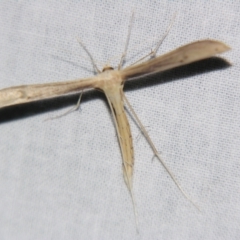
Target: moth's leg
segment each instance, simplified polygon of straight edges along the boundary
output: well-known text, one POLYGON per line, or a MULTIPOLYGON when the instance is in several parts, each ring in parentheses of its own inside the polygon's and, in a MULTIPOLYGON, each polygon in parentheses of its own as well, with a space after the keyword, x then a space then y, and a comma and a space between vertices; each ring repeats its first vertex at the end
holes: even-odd
POLYGON ((81 99, 83 94, 83 91, 82 91, 79 97, 77 104, 64 113, 53 117, 50 117, 44 120, 45 121, 57 119, 67 115, 73 112, 74 111, 78 110, 80 106, 81 99))
POLYGON ((129 44, 131 32, 133 24, 134 18, 134 12, 133 10, 131 17, 128 29, 128 32, 126 41, 124 50, 121 57, 120 62, 118 66, 118 70, 122 69, 125 58, 126 58, 127 50, 129 44))
POLYGON ((149 59, 155 58, 156 56, 156 54, 161 45, 167 36, 171 28, 172 27, 177 14, 178 13, 175 13, 165 33, 162 38, 161 38, 157 44, 157 46, 153 49, 155 50, 151 50, 150 53, 149 53, 134 63, 130 65, 134 65, 138 63, 143 61, 145 59, 149 57, 151 58, 149 59))
POLYGON ((176 12, 173 17, 165 33, 158 43, 157 44, 157 45, 154 50, 151 50, 150 57, 151 58, 155 58, 156 56, 156 54, 161 45, 167 36, 170 31, 170 30, 172 27, 174 22, 177 15, 177 12, 176 12))
POLYGON ((123 97, 135 119, 138 124, 139 125, 142 132, 146 138, 154 153, 154 154, 159 160, 162 165, 168 173, 176 185, 185 197, 199 210, 200 210, 199 208, 191 199, 185 192, 178 182, 174 175, 167 166, 163 159, 160 156, 148 133, 141 122, 137 115, 133 109, 131 105, 126 97, 124 93, 123 92, 123 97))
MULTIPOLYGON (((142 137, 143 136, 144 136, 142 132, 142 131, 137 135, 136 140, 137 144, 138 142, 142 137)), ((149 126, 145 126, 145 129, 149 128, 149 126)), ((148 133, 150 131, 149 129, 148 133)), ((154 156, 153 157, 154 159, 154 156)))
POLYGON ((92 56, 86 47, 83 43, 78 37, 77 40, 81 46, 87 54, 88 55, 90 59, 94 69, 97 73, 101 73, 101 72, 98 68, 92 56))

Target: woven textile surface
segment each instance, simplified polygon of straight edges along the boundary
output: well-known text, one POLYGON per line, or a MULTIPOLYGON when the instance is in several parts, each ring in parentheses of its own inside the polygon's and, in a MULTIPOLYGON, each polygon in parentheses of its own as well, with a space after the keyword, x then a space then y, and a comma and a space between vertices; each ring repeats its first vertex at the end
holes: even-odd
POLYGON ((112 116, 104 95, 96 90, 84 92, 79 110, 58 119, 43 121, 63 113, 76 104, 79 94, 0 109, 0 240, 55 239, 230 239, 240 239, 240 146, 240 1, 167 0, 161 1, 86 1, 48 1, 44 0, 26 1, 2 0, 0 6, 0 89, 12 86, 80 79, 93 76, 94 72, 90 60, 78 42, 78 38, 86 45, 100 69, 106 64, 117 67, 125 46, 130 18, 133 10, 135 14, 125 65, 130 65, 149 53, 163 36, 176 14, 172 28, 158 51, 158 56, 185 44, 202 39, 217 39, 231 46, 232 50, 220 56, 158 74, 127 82, 124 89, 127 97, 161 155, 183 188, 200 208, 200 212, 184 197, 157 159, 153 157, 153 152, 128 111, 134 144, 135 160, 133 185, 139 224, 139 233, 136 232, 135 220, 131 198, 123 179, 121 154, 112 116), (228 66, 224 59, 233 65, 228 66))

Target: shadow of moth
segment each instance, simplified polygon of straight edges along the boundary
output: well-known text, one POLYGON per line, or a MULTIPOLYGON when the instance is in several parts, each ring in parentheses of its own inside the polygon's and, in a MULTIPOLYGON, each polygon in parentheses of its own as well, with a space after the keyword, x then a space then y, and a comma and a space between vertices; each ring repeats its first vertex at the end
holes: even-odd
POLYGON ((133 145, 131 131, 124 107, 124 102, 126 103, 136 120, 149 143, 154 153, 171 177, 185 197, 191 201, 187 194, 183 190, 160 156, 157 150, 144 127, 137 116, 126 97, 123 90, 125 81, 130 79, 164 71, 191 63, 197 61, 211 57, 231 49, 225 44, 219 41, 213 40, 202 40, 190 43, 163 55, 155 57, 155 51, 149 54, 152 58, 144 62, 135 64, 122 69, 123 62, 126 55, 127 46, 129 41, 130 31, 131 27, 129 27, 127 42, 118 69, 115 70, 109 66, 104 67, 102 71, 98 70, 91 56, 84 45, 80 43, 90 57, 94 67, 98 71, 98 75, 90 78, 80 79, 69 81, 42 84, 26 85, 11 87, 0 90, 0 108, 45 99, 52 98, 63 95, 76 93, 84 89, 88 89, 93 88, 102 91, 105 95, 112 113, 116 129, 122 156, 123 176, 130 193, 133 203, 136 221, 137 221, 137 216, 135 208, 135 203, 132 188, 133 177, 134 159, 133 145))

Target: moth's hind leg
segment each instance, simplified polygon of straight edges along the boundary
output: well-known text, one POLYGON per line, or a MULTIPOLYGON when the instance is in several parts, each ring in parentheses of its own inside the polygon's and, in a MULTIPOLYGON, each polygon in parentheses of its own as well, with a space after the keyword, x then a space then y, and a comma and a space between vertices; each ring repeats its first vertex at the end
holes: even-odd
POLYGON ((130 110, 139 126, 146 139, 148 142, 154 153, 154 156, 156 156, 169 175, 178 188, 187 199, 200 211, 200 209, 188 195, 183 189, 179 183, 174 175, 168 167, 163 159, 158 152, 157 149, 153 143, 148 133, 141 122, 137 115, 133 109, 133 108, 126 97, 124 93, 123 95, 123 98, 130 110))
POLYGON ((177 15, 177 13, 175 13, 165 33, 159 41, 156 46, 154 50, 151 50, 151 53, 149 54, 150 58, 155 58, 156 56, 156 54, 160 47, 163 42, 167 36, 170 31, 172 27, 174 22, 177 15))
POLYGON ((175 13, 165 33, 162 37, 158 42, 155 48, 154 49, 154 50, 151 49, 150 53, 149 53, 143 57, 132 64, 130 65, 134 65, 138 63, 143 61, 145 59, 149 57, 150 59, 155 58, 158 50, 170 31, 171 27, 172 27, 177 14, 175 13))

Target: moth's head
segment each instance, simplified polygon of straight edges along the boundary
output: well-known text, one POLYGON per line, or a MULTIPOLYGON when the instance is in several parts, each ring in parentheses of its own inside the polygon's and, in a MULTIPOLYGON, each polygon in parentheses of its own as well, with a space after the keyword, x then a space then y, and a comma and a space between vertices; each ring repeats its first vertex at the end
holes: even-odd
POLYGON ((102 70, 102 72, 114 70, 114 68, 109 65, 105 65, 102 70))

